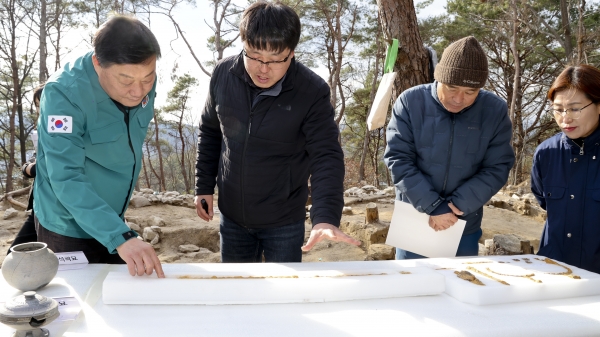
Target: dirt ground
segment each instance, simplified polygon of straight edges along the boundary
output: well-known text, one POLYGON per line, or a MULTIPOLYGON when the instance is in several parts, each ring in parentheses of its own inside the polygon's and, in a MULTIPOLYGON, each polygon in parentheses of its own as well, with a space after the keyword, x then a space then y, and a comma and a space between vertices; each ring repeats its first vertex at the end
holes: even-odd
MULTIPOLYGON (((218 213, 213 221, 207 223, 198 218, 194 209, 183 207, 161 204, 136 209, 130 207, 126 214, 126 219, 144 227, 149 226, 151 221, 164 220, 160 225, 164 239, 155 247, 163 263, 178 262, 219 262, 218 245, 218 213), (182 244, 192 244, 206 249, 202 252, 183 254, 176 250, 182 244)), ((530 241, 537 251, 543 226, 542 221, 507 210, 495 207, 485 206, 482 229, 483 233, 480 243, 496 234, 516 234, 530 241)), ((367 259, 367 253, 364 246, 357 247, 342 243, 330 242, 320 242, 310 252, 304 253, 303 258, 304 262, 361 261, 367 259)), ((6 220, 0 219, 0 252, 7 252, 10 245, 26 218, 26 212, 20 211, 17 217, 6 220)), ((352 215, 344 215, 342 221, 364 222, 366 202, 349 205, 352 209, 352 215)), ((392 200, 384 200, 377 202, 380 220, 384 223, 389 223, 393 210, 392 200)), ((0 214, 10 207, 3 202, 0 206, 0 214)), ((306 231, 306 239, 310 233, 311 225, 307 222, 306 231)), ((4 253, 0 253, 0 263, 4 258, 4 253)))

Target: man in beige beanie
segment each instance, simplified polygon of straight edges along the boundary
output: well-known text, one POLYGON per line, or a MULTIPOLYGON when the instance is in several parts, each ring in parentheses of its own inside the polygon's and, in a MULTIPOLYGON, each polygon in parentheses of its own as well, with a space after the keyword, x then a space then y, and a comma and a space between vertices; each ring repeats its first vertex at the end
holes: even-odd
MULTIPOLYGON (((429 226, 438 231, 445 230, 454 225, 458 219, 466 220, 466 225, 455 256, 473 256, 478 254, 478 241, 482 234, 481 225, 484 204, 505 184, 515 159, 511 144, 512 129, 506 102, 494 94, 482 89, 488 79, 488 64, 486 55, 476 39, 470 36, 454 42, 445 49, 440 62, 434 70, 434 83, 416 86, 403 92, 394 104, 392 117, 387 127, 387 145, 384 155, 385 162, 391 171, 396 190, 397 199, 409 203, 419 211, 429 215, 429 226)), ((396 252, 396 259, 424 257, 398 248, 396 252)))

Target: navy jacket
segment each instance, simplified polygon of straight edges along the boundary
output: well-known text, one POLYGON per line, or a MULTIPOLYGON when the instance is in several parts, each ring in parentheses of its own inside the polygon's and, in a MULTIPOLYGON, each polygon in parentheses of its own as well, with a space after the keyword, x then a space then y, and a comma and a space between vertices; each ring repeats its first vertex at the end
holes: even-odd
POLYGON ((512 127, 508 116, 506 103, 496 95, 481 89, 474 104, 459 113, 452 113, 446 110, 438 99, 436 88, 437 82, 413 87, 403 92, 394 104, 392 117, 387 128, 387 145, 384 155, 385 162, 390 169, 397 193, 397 199, 410 203, 419 211, 431 215, 436 215, 452 212, 448 205, 450 201, 465 214, 459 218, 467 221, 463 235, 472 234, 480 228, 483 212, 483 206, 506 182, 514 161, 514 155, 510 142, 512 134, 512 127))
POLYGON ((272 228, 303 220, 306 216, 305 207, 308 195, 308 181, 310 175, 312 200, 311 219, 313 224, 325 222, 339 227, 343 205, 343 188, 344 170, 343 153, 338 140, 339 130, 334 120, 334 110, 330 102, 330 89, 326 82, 308 68, 292 59, 291 64, 284 78, 276 86, 281 88, 268 90, 255 97, 247 78, 241 54, 223 60, 216 66, 211 79, 209 95, 200 121, 196 178, 196 196, 213 194, 216 181, 219 193, 219 210, 229 219, 248 228, 272 228))
POLYGON ((548 139, 538 146, 534 155, 531 179, 532 191, 536 197, 541 207, 547 210, 547 219, 543 233, 538 254, 570 264, 593 272, 600 273, 600 127, 583 142, 583 150, 562 132, 548 139))

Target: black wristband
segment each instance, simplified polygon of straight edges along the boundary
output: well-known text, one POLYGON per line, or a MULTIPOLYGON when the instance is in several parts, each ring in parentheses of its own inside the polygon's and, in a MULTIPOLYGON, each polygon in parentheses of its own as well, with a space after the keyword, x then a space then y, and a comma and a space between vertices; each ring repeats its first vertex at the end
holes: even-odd
POLYGON ((29 175, 31 178, 35 178, 36 176, 36 163, 32 163, 31 166, 29 175))
POLYGON ((131 230, 122 234, 123 238, 124 236, 125 241, 128 241, 130 239, 137 238, 138 236, 138 235, 135 231, 131 230))

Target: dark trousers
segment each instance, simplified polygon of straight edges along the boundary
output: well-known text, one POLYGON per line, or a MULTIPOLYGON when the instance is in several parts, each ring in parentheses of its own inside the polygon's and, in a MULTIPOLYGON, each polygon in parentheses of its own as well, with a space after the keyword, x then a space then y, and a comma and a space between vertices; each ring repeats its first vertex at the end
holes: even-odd
POLYGON ((24 243, 35 242, 37 239, 37 234, 35 229, 34 214, 33 209, 31 213, 27 218, 23 225, 17 234, 7 253, 7 255, 11 253, 10 249, 16 245, 24 243))
POLYGON ((221 213, 220 235, 221 257, 223 263, 249 263, 262 262, 264 253, 265 262, 287 263, 285 262, 301 262, 302 258, 302 254, 301 247, 304 242, 305 230, 305 224, 304 220, 279 227, 264 229, 252 229, 246 228, 228 219, 221 213))
POLYGON ((48 230, 42 226, 36 216, 35 218, 35 223, 37 234, 37 241, 46 243, 51 250, 56 253, 61 252, 67 252, 82 251, 90 263, 121 264, 125 264, 125 263, 118 254, 110 254, 106 247, 104 246, 98 241, 94 239, 88 239, 74 238, 61 235, 48 230))

